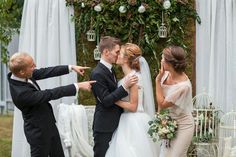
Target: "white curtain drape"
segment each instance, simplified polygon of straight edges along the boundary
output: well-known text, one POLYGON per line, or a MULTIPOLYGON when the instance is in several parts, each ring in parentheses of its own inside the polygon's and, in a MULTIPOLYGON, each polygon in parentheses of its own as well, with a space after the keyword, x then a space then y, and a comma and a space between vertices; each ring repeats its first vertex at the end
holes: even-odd
POLYGON ((196 8, 202 22, 201 25, 197 24, 196 29, 196 90, 197 94, 204 91, 208 93, 213 99, 213 105, 219 108, 225 112, 236 110, 236 102, 234 101, 236 88, 236 24, 236 0, 196 0, 196 8))
MULTIPOLYGON (((66 7, 65 0, 25 0, 24 5, 22 17, 19 44, 19 51, 29 53, 35 60, 37 67, 53 66, 57 65, 61 65, 76 64, 75 41, 74 23, 71 20, 71 16, 73 13, 73 8, 66 7)), ((22 118, 21 113, 16 107, 14 113, 13 130, 12 153, 12 157, 30 157, 30 150, 23 131, 23 122, 22 118)), ((44 80, 39 82, 41 89, 51 88, 76 82, 77 80, 75 72, 65 76, 44 80)), ((65 98, 51 102, 56 116, 57 118, 57 104, 59 105, 61 102, 65 103, 70 104, 76 101, 76 97, 65 98)))

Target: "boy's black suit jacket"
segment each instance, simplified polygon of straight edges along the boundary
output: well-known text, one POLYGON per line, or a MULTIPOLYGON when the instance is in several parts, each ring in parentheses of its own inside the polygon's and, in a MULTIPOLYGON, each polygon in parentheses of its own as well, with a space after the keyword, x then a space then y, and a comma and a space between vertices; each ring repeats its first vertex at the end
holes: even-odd
POLYGON ((41 90, 35 80, 37 80, 68 74, 69 72, 68 66, 57 66, 55 67, 43 68, 34 70, 31 80, 38 88, 36 90, 35 86, 27 82, 23 82, 11 79, 12 72, 8 73, 8 78, 12 99, 16 107, 21 110, 24 121, 24 130, 27 140, 31 144, 36 144, 41 141, 37 140, 41 138, 47 138, 54 133, 50 129, 51 127, 55 127, 55 119, 51 105, 48 101, 53 100, 66 96, 72 96, 76 94, 76 89, 74 84, 59 87, 51 89, 41 90))

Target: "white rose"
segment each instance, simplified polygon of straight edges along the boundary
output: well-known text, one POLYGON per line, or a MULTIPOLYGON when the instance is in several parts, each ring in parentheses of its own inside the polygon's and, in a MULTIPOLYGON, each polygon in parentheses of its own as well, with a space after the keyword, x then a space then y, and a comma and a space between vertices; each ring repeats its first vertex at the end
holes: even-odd
POLYGON ((165 134, 169 133, 169 130, 165 128, 161 128, 159 131, 160 134, 165 134))
POLYGON ((165 9, 169 9, 171 5, 170 0, 165 0, 163 3, 164 10, 165 9))
POLYGON ((163 134, 163 128, 161 129, 159 129, 158 132, 159 135, 163 134))
POLYGON ((121 13, 125 13, 127 10, 125 6, 120 6, 119 9, 120 14, 121 13))
POLYGON ((169 130, 167 128, 163 128, 163 130, 164 134, 170 133, 169 132, 169 130))
POLYGON ((100 12, 102 9, 101 5, 99 4, 95 6, 94 9, 95 11, 100 12))
POLYGON ((144 13, 146 10, 144 6, 142 4, 138 9, 139 14, 140 13, 144 13))

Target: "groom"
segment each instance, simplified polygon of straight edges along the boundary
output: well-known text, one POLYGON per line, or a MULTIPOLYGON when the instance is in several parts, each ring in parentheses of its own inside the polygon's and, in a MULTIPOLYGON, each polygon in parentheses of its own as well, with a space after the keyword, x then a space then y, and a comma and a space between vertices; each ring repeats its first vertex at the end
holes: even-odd
POLYGON ((92 84, 92 90, 96 100, 96 106, 94 116, 93 126, 94 146, 94 157, 104 157, 107 150, 113 133, 117 127, 119 122, 120 116, 123 111, 123 109, 117 106, 115 103, 117 101, 128 95, 126 89, 127 89, 134 84, 137 83, 137 76, 132 76, 126 79, 122 85, 118 87, 116 78, 111 64, 116 63, 117 57, 120 51, 120 40, 116 38, 108 36, 104 36, 101 40, 99 44, 99 50, 101 53, 101 60, 93 70, 91 74, 91 80, 96 80, 96 84, 92 84))
POLYGON ((58 76, 62 75, 67 74, 72 70, 79 73, 83 75, 85 69, 89 67, 74 66, 76 65, 67 66, 69 65, 51 67, 47 68, 35 69, 35 65, 34 61, 30 55, 26 53, 15 53, 10 59, 9 63, 9 67, 11 72, 8 74, 8 78, 12 99, 16 107, 21 110, 24 121, 24 132, 27 140, 30 145, 31 153, 31 157, 64 157, 64 155, 59 135, 58 130, 55 123, 55 119, 51 105, 48 101, 58 99, 65 96, 74 96, 79 89, 90 90, 91 86, 95 81, 90 81, 71 84, 72 85, 63 86, 52 89, 41 90, 36 81, 37 80, 58 76))

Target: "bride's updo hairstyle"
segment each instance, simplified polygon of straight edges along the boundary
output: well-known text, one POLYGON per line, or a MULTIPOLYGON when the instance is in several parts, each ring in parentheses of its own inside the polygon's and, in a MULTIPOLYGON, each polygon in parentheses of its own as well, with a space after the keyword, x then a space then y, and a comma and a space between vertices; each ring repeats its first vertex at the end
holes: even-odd
POLYGON ((124 53, 124 56, 128 58, 128 64, 130 67, 131 68, 137 71, 140 71, 139 57, 140 58, 142 54, 142 52, 138 45, 131 43, 126 43, 126 44, 121 46, 121 50, 124 49, 122 50, 124 51, 120 51, 124 53))
POLYGON ((185 50, 181 47, 177 46, 170 46, 166 48, 163 51, 164 58, 167 63, 171 64, 175 71, 179 73, 184 72, 187 65, 186 60, 186 54, 185 50))

